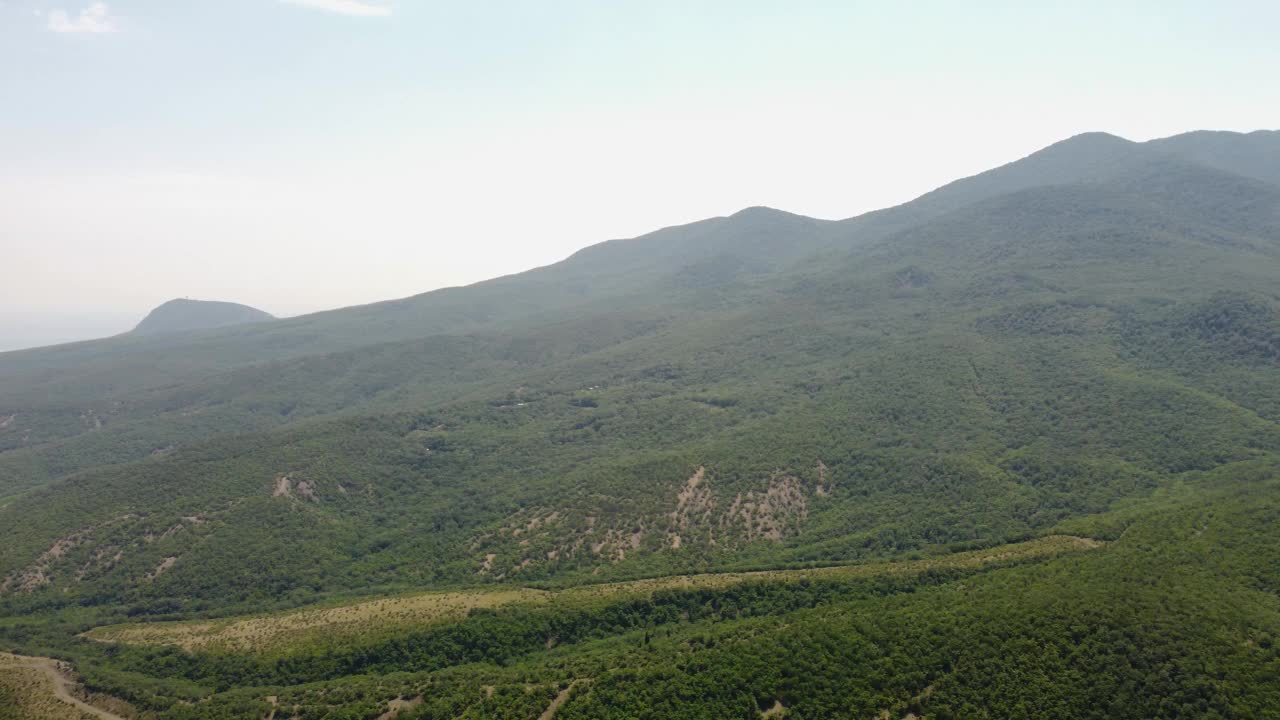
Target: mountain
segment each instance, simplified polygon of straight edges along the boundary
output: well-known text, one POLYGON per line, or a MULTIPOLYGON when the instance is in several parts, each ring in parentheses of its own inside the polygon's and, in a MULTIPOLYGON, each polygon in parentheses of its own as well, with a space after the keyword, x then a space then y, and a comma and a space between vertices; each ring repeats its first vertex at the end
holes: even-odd
MULTIPOLYGON (((1237 170, 1244 179, 1266 177, 1255 157, 1267 158, 1280 133, 1193 134, 1139 144, 1100 132, 1073 137, 1008 165, 947 185, 908 204, 838 222, 826 222, 765 208, 661 230, 637 238, 600 243, 554 265, 461 288, 450 288, 408 298, 272 322, 220 328, 193 335, 128 335, 104 340, 0 355, 0 412, 23 417, 0 434, 0 449, 19 452, 0 459, 0 495, 107 460, 138 459, 219 428, 242 431, 272 427, 316 415, 416 402, 420 395, 450 395, 462 386, 427 381, 421 371, 434 365, 432 355, 415 349, 421 338, 440 336, 443 347, 454 348, 458 337, 515 338, 548 324, 593 323, 597 317, 632 318, 632 328, 683 311, 686 298, 704 301, 732 286, 785 271, 804 272, 806 264, 819 268, 862 248, 879 247, 894 235, 969 205, 1031 189, 1076 184, 1097 184, 1159 174, 1177 161, 1207 172, 1237 170), (265 383, 291 399, 270 405, 261 403, 257 383, 265 383), (346 370, 376 344, 379 369, 346 370), (389 360, 398 342, 413 359, 389 360), (199 413, 181 409, 192 402, 193 392, 203 401, 199 413), (320 385, 330 388, 323 396, 309 390, 320 385)), ((471 363, 478 377, 492 377, 492 367, 471 363)), ((452 354, 445 363, 469 360, 452 354)))
POLYGON ((113 694, 145 718, 266 717, 280 706, 299 716, 460 717, 671 717, 877 717, 1264 717, 1280 712, 1273 688, 1280 628, 1280 539, 1270 530, 1280 512, 1280 200, 1271 133, 1190 135, 1145 143, 1087 133, 894 208, 831 223, 763 207, 588 248, 557 264, 463 288, 274 322, 169 335, 125 337, 0 355, 0 647, 73 660, 90 691, 113 694))
POLYGON ((1272 183, 1280 183, 1280 130, 1260 130, 1245 134, 1217 131, 1198 131, 1153 141, 1147 144, 1153 148, 1212 168, 1235 173, 1272 183))
POLYGON ((151 311, 131 332, 135 335, 153 335, 201 330, 274 320, 272 315, 249 306, 227 302, 175 299, 164 303, 151 311))

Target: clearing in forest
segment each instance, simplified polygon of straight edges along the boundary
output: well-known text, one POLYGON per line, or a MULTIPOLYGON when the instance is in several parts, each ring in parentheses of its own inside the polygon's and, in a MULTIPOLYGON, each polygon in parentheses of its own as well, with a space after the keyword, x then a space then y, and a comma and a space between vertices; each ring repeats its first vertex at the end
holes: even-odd
POLYGON ((94 628, 83 635, 95 641, 153 645, 176 645, 188 650, 213 649, 269 653, 357 638, 368 640, 464 618, 472 608, 495 608, 512 605, 587 605, 600 602, 648 596, 658 591, 676 589, 718 589, 742 583, 830 579, 917 574, 931 570, 980 568, 988 565, 1029 561, 1074 551, 1096 549, 1104 544, 1096 540, 1072 536, 1056 535, 1003 546, 919 560, 801 569, 696 574, 583 586, 556 591, 522 588, 420 593, 374 599, 333 606, 306 608, 282 613, 215 620, 123 624, 94 628))
POLYGON ((0 702, 8 702, 23 720, 125 720, 120 716, 90 705, 72 695, 73 683, 65 676, 63 667, 52 658, 29 657, 0 653, 0 702))
POLYGON ((140 644, 178 645, 188 650, 211 649, 262 651, 279 648, 294 648, 335 638, 379 636, 381 631, 428 625, 464 618, 472 608, 490 608, 522 602, 539 602, 548 592, 517 588, 507 590, 443 592, 396 596, 326 607, 315 607, 266 615, 203 621, 146 623, 108 626, 90 630, 85 636, 94 640, 140 644))

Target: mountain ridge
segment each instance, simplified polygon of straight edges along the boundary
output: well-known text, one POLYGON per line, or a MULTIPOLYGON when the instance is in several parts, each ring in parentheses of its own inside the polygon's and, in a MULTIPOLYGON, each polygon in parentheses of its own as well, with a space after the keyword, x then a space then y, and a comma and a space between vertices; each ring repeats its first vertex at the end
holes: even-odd
MULTIPOLYGON (((172 432, 138 434, 128 426, 129 407, 146 413, 169 392, 175 399, 188 393, 157 390, 194 382, 214 388, 225 373, 313 356, 320 357, 390 343, 413 347, 424 337, 524 335, 522 328, 571 317, 584 328, 602 313, 632 314, 645 326, 659 328, 671 311, 661 309, 680 298, 717 304, 719 295, 785 271, 812 272, 850 255, 876 248, 911 227, 921 228, 951 212, 1001 194, 992 188, 1047 188, 1077 184, 1103 167, 1110 178, 1158 178, 1171 166, 1169 153, 1144 151, 1145 145, 1098 133, 1077 136, 979 176, 949 184, 910 203, 845 221, 823 221, 768 208, 748 208, 733 215, 662 229, 634 239, 609 241, 586 248, 557 264, 464 287, 443 289, 417 296, 290 319, 175 335, 146 336, 0 355, 0 415, 23 414, 22 422, 0 430, 0 450, 20 451, 18 456, 0 456, 0 470, 26 456, 54 453, 76 457, 61 439, 76 437, 102 447, 115 432, 127 430, 137 437, 122 446, 141 454, 171 445, 172 432), (105 384, 112 399, 86 408, 80 399, 90 393, 101 395, 105 384), (1104 148, 1118 149, 1118 157, 1103 158, 1097 154, 1104 148), (79 417, 89 410, 99 419, 88 425, 79 417), (41 403, 49 408, 43 420, 33 408, 41 403), (24 371, 5 360, 26 359, 24 371), (89 435, 100 423, 109 433, 89 435), (1084 148, 1083 161, 1071 148, 1084 148), (1000 179, 1014 167, 1013 179, 1000 179)), ((394 385, 375 394, 356 396, 342 390, 326 412, 338 411, 343 402, 370 409, 395 394, 394 385)), ((270 414, 223 407, 218 413, 238 412, 236 422, 289 422, 300 409, 270 414)), ((1257 218, 1254 231, 1267 232, 1271 219, 1244 211, 1238 218, 1257 218)), ((65 461, 30 458, 35 467, 66 468, 65 461)), ((1235 193, 1221 207, 1238 207, 1241 193, 1235 193)), ((177 426, 189 426, 204 415, 177 419, 177 426)), ((399 372, 399 383, 416 382, 399 372)), ((13 478, 32 472, 13 470, 13 478)), ((447 338, 444 347, 459 347, 447 338)))
POLYGON ((271 716, 280 707, 300 717, 537 717, 553 706, 558 717, 834 717, 1265 717, 1275 706, 1280 494, 1280 189, 1236 142, 1192 138, 1178 151, 1089 134, 877 214, 831 223, 761 208, 600 245, 530 273, 307 319, 100 344, 0 360, 0 643, 9 650, 72 660, 89 690, 122 698, 146 720, 271 716), (302 616, 320 621, 304 639, 269 651, 151 645, 162 619, 194 632, 237 626, 251 614, 250 628, 284 628, 302 616), (1073 535, 1076 549, 1033 559, 1009 557, 1007 548, 1073 535), (84 630, 124 623, 143 641, 89 642, 84 630), (805 569, 882 563, 884 572, 860 579, 805 569), (690 578, 765 570, 744 584, 689 585, 690 578), (525 602, 570 587, 583 603, 525 602), (956 568, 973 550, 1000 561, 956 568), (361 631, 370 606, 386 633, 361 631))
MULTIPOLYGON (((971 181, 1007 173, 1015 167, 1020 176, 1034 175, 1038 170, 1028 170, 1019 164, 1034 160, 1033 165, 1053 165, 1064 151, 1087 147, 1091 153, 1102 147, 1126 148, 1125 158, 1132 157, 1127 150, 1155 147, 1181 139, 1204 136, 1227 137, 1234 141, 1257 138, 1280 144, 1280 130, 1258 130, 1245 133, 1230 131, 1195 131, 1139 143, 1102 131, 1085 132, 1050 145, 1023 158, 975 175, 954 181, 900 205, 872 211, 841 220, 823 220, 764 206, 751 206, 731 214, 663 228, 632 238, 606 240, 585 247, 555 263, 463 286, 444 287, 405 297, 306 314, 286 319, 280 325, 304 325, 339 315, 364 314, 380 308, 396 308, 422 302, 432 296, 442 296, 544 272, 585 256, 594 256, 607 249, 673 233, 688 234, 738 217, 767 216, 829 226, 842 243, 848 241, 851 235, 867 231, 861 225, 875 225, 867 222, 918 204, 964 204, 991 195, 987 189, 975 190, 968 187, 971 181), (964 198, 941 202, 937 198, 960 193, 964 198), (965 188, 963 194, 956 188, 965 188)), ((1078 170, 1067 170, 1065 177, 1060 174, 1049 184, 1068 184, 1081 181, 1078 170)), ((50 348, 31 348, 0 353, 0 374, 4 371, 4 357, 39 352, 50 348)), ((1003 181, 1013 187, 1036 187, 1040 182, 1003 181)), ((86 340, 53 347, 81 346, 106 340, 86 340)), ((884 234, 877 229, 871 229, 870 233, 877 236, 884 234)), ((1275 184, 1270 176, 1257 179, 1275 184)), ((1122 165, 1124 161, 1113 158, 1109 161, 1122 165)), ((226 329, 212 328, 215 335, 226 329)), ((910 223, 919 218, 914 214, 910 223)))

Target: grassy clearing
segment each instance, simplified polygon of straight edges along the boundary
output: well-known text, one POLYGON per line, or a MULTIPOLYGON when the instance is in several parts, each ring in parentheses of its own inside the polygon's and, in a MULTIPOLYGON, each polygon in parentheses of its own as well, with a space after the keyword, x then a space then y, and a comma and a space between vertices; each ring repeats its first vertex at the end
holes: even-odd
POLYGON ((42 658, 27 658, 0 652, 0 720, 18 719, 25 720, 92 720, 109 719, 118 717, 104 711, 80 709, 71 699, 61 696, 50 670, 52 661, 42 658))
POLYGON ((993 564, 1029 561, 1067 552, 1099 548, 1102 542, 1082 537, 1055 535, 1015 544, 921 560, 808 569, 686 575, 577 587, 554 592, 526 588, 425 593, 376 599, 331 607, 309 608, 284 613, 217 620, 112 625, 92 629, 83 635, 95 641, 151 645, 176 645, 188 650, 228 650, 264 653, 291 651, 297 648, 353 638, 368 640, 463 618, 473 608, 494 608, 520 604, 533 606, 552 603, 582 605, 650 595, 658 591, 676 589, 716 589, 742 583, 845 578, 922 573, 933 569, 969 569, 993 564))
POLYGON ((675 576, 570 588, 555 594, 557 601, 578 601, 597 598, 613 599, 648 595, 657 591, 675 589, 715 589, 752 581, 764 582, 809 579, 833 579, 919 573, 936 569, 968 569, 996 563, 1025 561, 1070 551, 1101 547, 1103 543, 1089 538, 1061 535, 1055 535, 1015 544, 921 560, 860 564, 809 569, 714 573, 675 576))
POLYGON ((93 640, 133 644, 176 645, 189 650, 211 649, 249 651, 264 651, 307 644, 333 638, 379 637, 388 631, 409 627, 421 627, 463 618, 472 608, 493 608, 521 602, 538 603, 550 593, 529 589, 519 588, 510 590, 442 592, 383 598, 330 607, 310 608, 283 613, 206 621, 149 623, 108 626, 91 630, 84 635, 93 640))

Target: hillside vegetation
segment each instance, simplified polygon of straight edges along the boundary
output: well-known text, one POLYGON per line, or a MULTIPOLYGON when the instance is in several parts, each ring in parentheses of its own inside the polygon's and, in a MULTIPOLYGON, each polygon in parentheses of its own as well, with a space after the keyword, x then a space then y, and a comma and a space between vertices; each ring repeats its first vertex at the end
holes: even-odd
POLYGON ((202 621, 140 623, 93 628, 83 636, 101 642, 149 645, 174 645, 189 650, 217 650, 289 653, 309 648, 338 646, 358 642, 383 641, 403 633, 466 618, 473 610, 517 606, 532 608, 549 605, 564 608, 594 607, 603 603, 646 598, 672 590, 714 590, 751 583, 805 582, 828 581, 870 576, 917 575, 930 572, 967 570, 993 564, 1009 564, 1075 551, 1100 548, 1104 543, 1091 539, 1066 536, 1053 536, 985 550, 959 553, 935 559, 806 569, 662 576, 657 578, 596 585, 580 585, 558 590, 523 588, 438 592, 396 596, 249 617, 202 621))
POLYGON ((336 717, 760 717, 1280 717, 1277 512, 1280 507, 1280 192, 1276 133, 1195 133, 1145 144, 1089 133, 891 209, 832 223, 762 208, 590 247, 555 265, 462 288, 312 316, 177 334, 118 338, 0 355, 0 649, 72 660, 89 688, 129 701, 137 718, 336 717), (1053 549, 1010 558, 1009 547, 1053 549))

